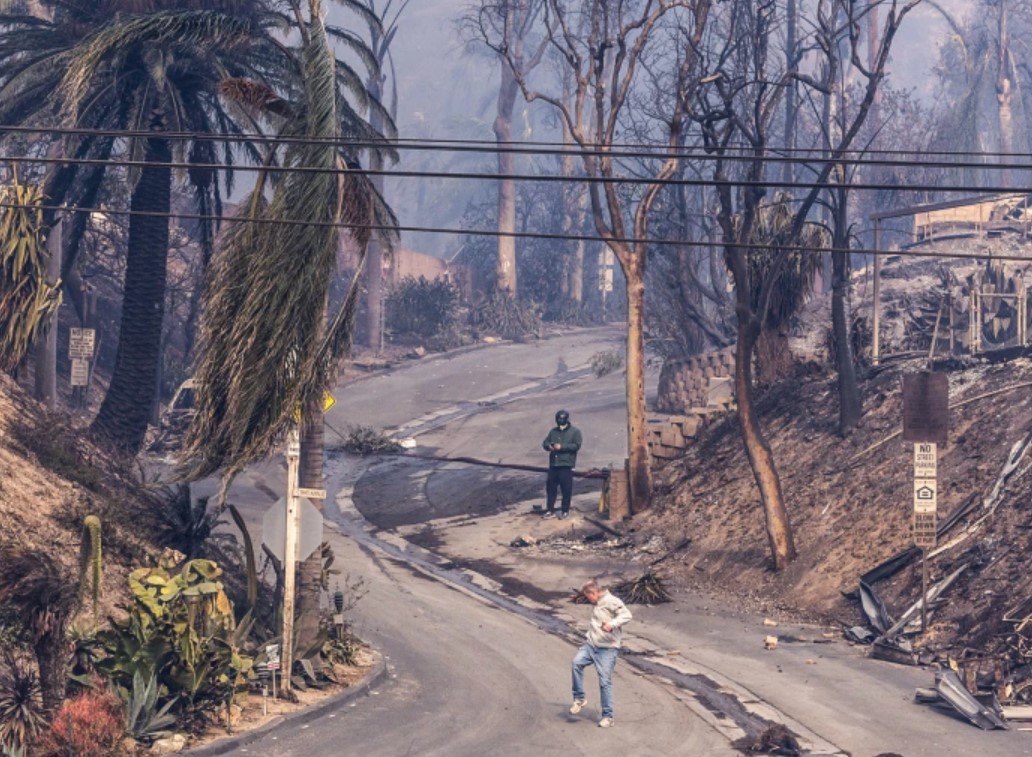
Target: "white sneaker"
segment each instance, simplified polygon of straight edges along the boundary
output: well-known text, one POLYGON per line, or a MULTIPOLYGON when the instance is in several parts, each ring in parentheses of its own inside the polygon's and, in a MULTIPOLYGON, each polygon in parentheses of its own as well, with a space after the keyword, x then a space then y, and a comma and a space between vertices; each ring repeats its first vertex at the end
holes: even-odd
POLYGON ((598 723, 599 727, 604 728, 608 728, 614 726, 614 721, 612 717, 604 717, 598 723))
POLYGON ((586 703, 585 700, 578 699, 574 700, 569 710, 570 714, 576 715, 583 709, 586 703))

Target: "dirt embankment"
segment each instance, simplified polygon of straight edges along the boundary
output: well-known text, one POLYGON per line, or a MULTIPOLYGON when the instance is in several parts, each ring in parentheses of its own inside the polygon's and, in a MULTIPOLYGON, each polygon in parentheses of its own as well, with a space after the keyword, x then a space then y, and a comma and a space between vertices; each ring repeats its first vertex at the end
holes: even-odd
MULTIPOLYGON (((865 415, 860 427, 844 438, 836 434, 837 398, 834 377, 823 373, 804 375, 761 394, 760 407, 764 425, 777 462, 800 556, 783 574, 770 572, 762 509, 733 413, 708 429, 682 460, 673 461, 657 472, 658 496, 654 512, 635 519, 639 533, 658 532, 672 539, 688 534, 692 546, 664 564, 671 577, 693 586, 717 588, 753 605, 799 610, 804 614, 851 624, 862 622, 858 602, 842 595, 856 590, 859 576, 912 544, 910 531, 913 491, 912 445, 898 438, 868 450, 902 427, 901 370, 920 370, 919 364, 882 372, 862 384, 865 415)), ((1025 558, 1032 543, 1032 453, 1010 478, 995 512, 963 542, 929 561, 932 582, 968 562, 969 567, 949 592, 926 640, 943 646, 964 645, 992 646, 996 634, 1014 629, 1002 620, 1009 613, 1032 613, 1032 578, 1025 558)), ((1032 389, 1026 387, 981 399, 951 411, 949 445, 939 453, 939 518, 976 497, 976 506, 950 533, 951 537, 987 513, 980 502, 993 488, 1013 446, 1032 432, 1032 389)), ((951 404, 1032 380, 1032 361, 1023 358, 999 365, 982 364, 949 373, 951 404)), ((895 618, 920 597, 920 572, 916 563, 877 586, 895 618)))
POLYGON ((146 493, 123 466, 86 442, 64 415, 48 413, 8 377, 0 374, 0 543, 13 543, 39 549, 58 559, 67 568, 70 577, 75 575, 84 517, 94 514, 101 519, 103 540, 102 617, 128 598, 126 577, 130 565, 140 565, 159 550, 148 538, 148 519, 145 510, 146 493))

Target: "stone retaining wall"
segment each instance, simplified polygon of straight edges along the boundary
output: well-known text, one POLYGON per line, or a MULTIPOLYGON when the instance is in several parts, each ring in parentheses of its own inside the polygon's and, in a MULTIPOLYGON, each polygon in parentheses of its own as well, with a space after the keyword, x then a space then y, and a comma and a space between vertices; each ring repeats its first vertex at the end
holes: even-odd
POLYGON ((729 399, 733 403, 734 392, 733 379, 735 360, 735 347, 727 348, 680 359, 669 359, 665 361, 660 375, 656 407, 658 411, 674 414, 687 414, 694 408, 703 408, 725 403, 729 399))
POLYGON ((686 358, 666 360, 661 371, 656 407, 657 413, 651 413, 648 418, 648 444, 653 463, 682 457, 689 443, 707 423, 711 416, 723 413, 733 408, 735 404, 733 378, 736 351, 732 347, 686 358))

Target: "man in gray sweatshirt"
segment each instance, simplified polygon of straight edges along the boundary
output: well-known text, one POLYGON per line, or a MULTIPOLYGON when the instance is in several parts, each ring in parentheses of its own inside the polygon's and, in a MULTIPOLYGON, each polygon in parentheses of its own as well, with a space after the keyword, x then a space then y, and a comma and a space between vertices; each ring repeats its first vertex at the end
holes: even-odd
POLYGON ((587 642, 581 646, 572 663, 572 683, 573 703, 569 710, 574 716, 582 710, 586 702, 583 684, 583 670, 589 665, 594 665, 598 675, 601 695, 601 716, 599 726, 605 728, 613 726, 612 677, 621 644, 622 633, 621 629, 633 616, 621 600, 592 580, 583 585, 581 592, 594 607, 587 632, 587 642))

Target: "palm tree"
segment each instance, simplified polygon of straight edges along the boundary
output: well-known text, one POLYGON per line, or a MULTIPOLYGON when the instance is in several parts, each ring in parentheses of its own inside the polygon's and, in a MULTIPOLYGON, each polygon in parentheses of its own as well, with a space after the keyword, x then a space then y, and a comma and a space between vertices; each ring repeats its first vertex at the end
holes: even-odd
MULTIPOLYGON (((771 292, 766 314, 756 347, 757 377, 763 383, 772 383, 786 378, 793 362, 788 345, 789 323, 799 312, 812 290, 821 262, 818 256, 797 251, 801 249, 827 247, 831 241, 824 227, 814 223, 805 223, 801 231, 795 232, 792 196, 779 192, 774 195, 769 203, 759 208, 753 221, 753 242, 765 246, 764 250, 756 251, 750 256, 752 299, 754 307, 759 307, 762 285, 776 262, 782 257, 788 256, 787 262, 778 264, 781 269, 778 285, 771 292)), ((742 219, 736 217, 736 225, 740 226, 742 219)))
MULTIPOLYGON (((280 99, 255 87, 250 98, 284 137, 303 137, 266 159, 288 170, 263 171, 240 220, 228 230, 213 265, 201 333, 202 355, 196 376, 201 387, 196 415, 183 448, 191 479, 222 470, 229 479, 246 465, 270 453, 301 408, 301 486, 322 488, 323 441, 322 392, 331 384, 338 359, 349 350, 361 273, 361 261, 340 310, 327 319, 327 297, 336 262, 340 225, 349 225, 360 250, 366 250, 370 226, 395 226, 395 220, 370 182, 349 171, 355 156, 338 145, 342 135, 382 140, 358 114, 356 107, 380 107, 368 98, 363 78, 332 55, 320 17, 319 0, 310 0, 310 22, 300 26, 303 41, 295 80, 300 88, 280 99), (324 169, 291 173, 290 168, 324 169), (266 105, 275 102, 277 111, 270 113, 266 105)), ((304 646, 318 630, 319 557, 301 566, 299 644, 304 646)), ((370 72, 375 72, 375 57, 362 54, 361 59, 370 72)), ((350 49, 360 49, 360 39, 349 37, 350 49)), ((378 24, 374 16, 364 12, 366 23, 378 24)), ((301 9, 293 2, 295 15, 301 19, 301 9)))
MULTIPOLYGON (((127 261, 119 341, 111 384, 92 427, 96 435, 133 454, 140 448, 146 430, 160 356, 159 348, 164 306, 170 204, 173 158, 198 166, 187 174, 201 216, 221 213, 221 191, 211 164, 223 163, 230 170, 238 153, 228 140, 222 143, 201 139, 171 139, 165 132, 213 133, 231 137, 253 127, 220 97, 220 86, 233 78, 251 78, 277 85, 286 68, 286 52, 273 33, 284 21, 271 0, 103 0, 94 4, 63 0, 46 0, 52 20, 27 15, 0 17, 0 124, 87 128, 108 133, 66 138, 58 147, 65 156, 107 160, 114 152, 147 165, 128 174, 132 186, 127 261), (112 134, 122 130, 146 132, 145 136, 115 141, 112 134)), ((46 190, 51 205, 84 203, 93 198, 104 181, 126 177, 107 162, 84 169, 66 163, 48 175, 46 190)), ((201 224, 202 248, 210 250, 214 226, 201 224)), ((85 219, 81 218, 73 230, 81 234, 85 219)), ((72 239, 70 256, 73 260, 78 240, 72 239)), ((229 188, 233 172, 226 170, 225 185, 229 188)))

